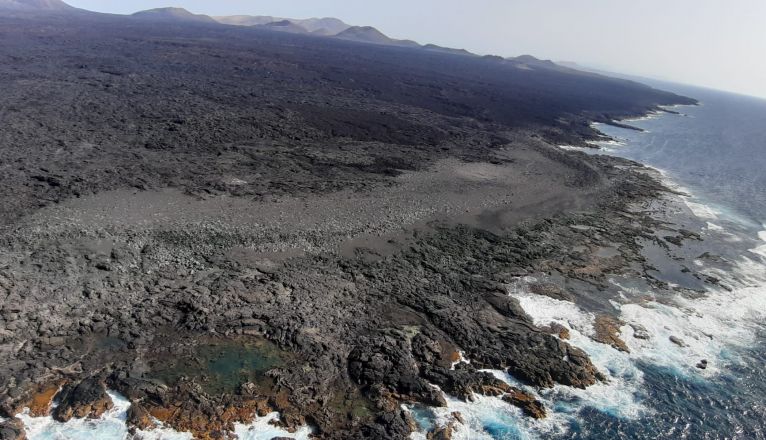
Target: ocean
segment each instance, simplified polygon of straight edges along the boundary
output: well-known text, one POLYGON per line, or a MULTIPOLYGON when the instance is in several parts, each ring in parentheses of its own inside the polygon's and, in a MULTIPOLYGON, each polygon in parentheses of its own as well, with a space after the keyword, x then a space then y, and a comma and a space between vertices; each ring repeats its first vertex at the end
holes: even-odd
MULTIPOLYGON (((698 99, 701 105, 672 108, 680 115, 659 114, 626 123, 646 130, 641 132, 600 125, 600 131, 618 140, 618 144, 605 145, 606 153, 628 158, 660 170, 666 181, 688 195, 682 199, 697 219, 705 223, 702 229, 706 241, 699 250, 709 249, 733 262, 727 273, 717 273, 723 278, 735 278, 731 291, 713 291, 700 301, 689 300, 684 303, 698 314, 697 321, 712 332, 715 340, 706 343, 717 346, 711 354, 717 357, 716 373, 710 376, 680 373, 672 366, 645 359, 636 364, 644 374, 644 385, 637 397, 650 411, 643 417, 619 419, 594 409, 585 410, 581 423, 572 428, 572 438, 629 438, 766 439, 766 333, 763 319, 766 302, 766 125, 766 100, 709 90, 663 83, 651 85, 698 99)), ((683 223, 690 221, 681 214, 679 219, 669 215, 671 221, 683 223)), ((707 264, 697 259, 696 264, 707 264)))
MULTIPOLYGON (((662 113, 624 122, 644 130, 636 131, 598 123, 595 127, 615 140, 599 143, 600 150, 581 149, 589 154, 617 155, 648 165, 668 186, 680 192, 659 209, 661 218, 701 234, 703 242, 686 243, 670 257, 647 242, 645 255, 658 269, 656 277, 670 283, 667 292, 652 291, 613 280, 621 289, 622 302, 615 303, 625 324, 620 333, 630 349, 630 355, 591 341, 593 315, 568 303, 526 292, 523 280, 508 289, 540 325, 555 321, 570 329, 572 344, 585 350, 610 381, 579 391, 564 386, 542 391, 526 389, 538 395, 550 412, 547 420, 533 421, 491 398, 480 397, 473 404, 451 400, 449 409, 412 409, 424 431, 414 436, 425 439, 425 431, 435 423, 447 423, 453 410, 461 412, 469 427, 456 427, 454 439, 766 439, 766 239, 766 100, 667 83, 653 83, 656 87, 698 99, 701 105, 668 108, 678 114, 662 113), (719 287, 703 284, 685 273, 684 263, 722 281, 719 287), (682 294, 676 287, 706 291, 695 295, 682 294), (633 328, 635 324, 651 336, 648 340, 633 328), (684 348, 670 341, 670 335, 682 339, 684 348), (705 370, 695 366, 705 360, 705 370), (650 296, 652 301, 636 300, 650 296)), ((508 375, 495 371, 497 376, 517 386, 524 386, 508 375)))
MULTIPOLYGON (((655 86, 701 100, 701 105, 672 108, 680 114, 663 113, 627 122, 644 130, 640 132, 601 124, 597 128, 618 141, 601 144, 602 149, 593 153, 619 155, 654 167, 661 178, 681 194, 664 207, 663 217, 701 234, 705 241, 686 244, 677 259, 721 280, 720 288, 707 286, 704 294, 691 297, 672 290, 650 293, 640 286, 620 285, 624 280, 613 280, 622 290, 623 301, 615 304, 625 325, 620 332, 631 353, 620 352, 591 339, 594 316, 570 303, 528 293, 522 280, 508 290, 540 325, 557 321, 570 329, 571 343, 585 350, 610 380, 582 390, 565 387, 532 391, 545 403, 550 416, 537 422, 496 398, 478 396, 473 403, 450 399, 448 409, 409 408, 423 430, 412 437, 425 439, 427 429, 450 420, 452 411, 460 411, 466 423, 455 427, 454 439, 766 439, 766 300, 766 101, 708 90, 662 83, 655 86), (683 339, 684 348, 670 341, 670 335, 683 339), (640 302, 631 300, 649 295, 653 300, 640 302), (695 366, 704 359, 707 363, 704 370, 695 366), (642 328, 650 337, 640 335, 635 328, 642 328)), ((128 435, 124 423, 128 402, 118 394, 112 394, 117 406, 100 420, 57 423, 51 419, 22 416, 31 439, 122 439, 128 435)), ((699 287, 669 260, 659 255, 649 256, 657 260, 658 277, 666 277, 671 286, 699 287)), ((237 427, 240 438, 258 439, 286 435, 267 423, 275 414, 249 425, 237 427)), ((143 433, 146 438, 190 438, 168 430, 143 433)), ((503 372, 493 371, 498 377, 520 387, 525 386, 503 372)), ((296 437, 307 438, 310 431, 306 427, 296 437)))
POLYGON ((737 215, 749 226, 759 228, 766 222, 766 100, 704 89, 657 82, 656 87, 696 98, 701 102, 701 106, 684 106, 673 109, 682 113, 679 117, 661 115, 627 123, 647 131, 643 133, 600 125, 599 130, 621 140, 624 144, 619 148, 609 148, 609 152, 658 168, 666 172, 670 178, 688 188, 694 196, 704 203, 737 215))

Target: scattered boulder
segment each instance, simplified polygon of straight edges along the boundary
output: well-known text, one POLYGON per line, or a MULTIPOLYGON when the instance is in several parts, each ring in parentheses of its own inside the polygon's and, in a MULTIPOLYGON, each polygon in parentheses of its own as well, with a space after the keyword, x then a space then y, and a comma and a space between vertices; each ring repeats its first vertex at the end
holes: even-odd
POLYGON ((127 424, 132 429, 148 430, 153 429, 156 425, 154 419, 146 408, 140 402, 132 402, 127 414, 127 424))
POLYGON ((702 241, 702 238, 700 234, 684 229, 679 229, 678 231, 679 235, 683 237, 685 239, 692 239, 698 241, 702 241))
POLYGON ((453 420, 444 426, 435 428, 435 429, 427 434, 427 440, 450 440, 453 438, 455 421, 453 420))
POLYGON ((648 330, 642 325, 635 323, 631 323, 630 325, 634 332, 633 337, 637 339, 648 340, 652 337, 651 336, 648 330))
POLYGON ((545 357, 519 352, 515 347, 510 346, 509 355, 504 357, 502 361, 507 363, 507 371, 516 378, 536 387, 550 388, 557 384, 565 385, 583 389, 600 381, 606 380, 604 375, 593 364, 586 352, 559 339, 543 333, 524 335, 523 339, 527 345, 537 349, 531 353, 546 353, 545 357))
POLYGON ((27 440, 26 433, 24 427, 22 423, 19 419, 15 418, 11 418, 6 420, 0 421, 0 440, 27 440))
POLYGON ((532 395, 526 392, 517 389, 513 389, 507 394, 502 397, 504 401, 513 405, 521 409, 524 413, 526 415, 535 419, 541 419, 545 418, 547 414, 544 405, 532 395))
POLYGON ((65 385, 57 396, 58 404, 55 408, 52 415, 54 419, 60 422, 66 422, 74 418, 97 418, 113 407, 113 402, 107 393, 103 382, 97 378, 88 378, 77 384, 69 384, 65 385))
POLYGON ((667 236, 663 237, 666 241, 677 246, 682 246, 682 241, 683 237, 679 236, 667 236))
POLYGON ((683 340, 678 337, 674 336, 670 336, 669 339, 670 341, 680 347, 687 347, 687 345, 683 340))
POLYGON ((572 295, 557 285, 550 283, 534 283, 529 285, 529 288, 532 293, 539 295, 547 296, 553 299, 561 300, 566 301, 573 301, 574 299, 572 295))
POLYGON ((516 319, 531 323, 532 319, 523 309, 516 298, 510 296, 503 290, 491 290, 484 294, 484 298, 494 309, 507 318, 516 319))
MULTIPOLYGON (((469 364, 459 364, 455 370, 433 369, 426 369, 424 373, 427 379, 437 384, 447 393, 466 401, 473 401, 473 395, 477 394, 502 398, 506 402, 522 409, 526 415, 539 419, 547 416, 543 404, 530 394, 506 383, 489 373, 479 371, 469 364)), ((463 421, 462 415, 452 413, 456 420, 463 421)))
POLYGON ((569 340, 571 336, 569 329, 561 324, 554 322, 552 322, 548 325, 540 328, 543 332, 557 336, 563 340, 569 340))
POLYGON ((601 315, 597 316, 593 325, 595 333, 594 340, 601 343, 609 345, 618 350, 629 353, 630 351, 625 342, 619 337, 620 333, 620 328, 624 323, 615 317, 607 315, 601 315))

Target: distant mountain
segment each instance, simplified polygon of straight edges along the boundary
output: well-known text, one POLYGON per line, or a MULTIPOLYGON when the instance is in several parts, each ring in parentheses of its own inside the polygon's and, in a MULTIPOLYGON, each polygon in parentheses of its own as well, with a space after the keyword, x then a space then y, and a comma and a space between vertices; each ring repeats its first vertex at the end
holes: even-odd
POLYGON ((483 55, 482 57, 483 59, 493 61, 500 62, 511 61, 507 59, 497 55, 489 54, 487 55, 483 55))
MULTIPOLYGON (((557 64, 549 60, 542 60, 530 55, 523 55, 516 57, 509 57, 505 58, 494 54, 481 55, 480 57, 484 60, 500 64, 505 64, 523 70, 529 70, 531 71, 540 69, 561 71, 562 72, 570 72, 576 70, 562 65, 557 64)), ((445 50, 452 53, 458 53, 464 55, 468 55, 479 56, 469 52, 452 49, 445 50)), ((422 47, 426 49, 446 51, 442 48, 434 49, 429 45, 422 47)))
POLYGON ((392 39, 373 27, 367 26, 353 26, 336 35, 335 38, 352 41, 382 45, 388 45, 408 47, 422 47, 417 43, 410 40, 400 40, 392 39))
POLYGON ((260 16, 236 15, 234 16, 220 16, 212 17, 218 22, 223 24, 245 26, 262 26, 285 21, 288 21, 305 29, 307 33, 326 36, 332 36, 344 31, 351 26, 336 18, 321 18, 297 19, 269 16, 260 16))
POLYGON ((305 28, 288 20, 282 20, 260 25, 255 27, 291 33, 302 34, 306 34, 310 32, 305 28))
POLYGON ((421 47, 425 48, 424 49, 441 52, 446 53, 450 53, 460 55, 467 55, 474 56, 476 55, 464 49, 457 49, 445 47, 440 46, 432 44, 427 44, 421 47))
POLYGON ((166 7, 136 12, 132 16, 140 19, 158 21, 208 23, 218 23, 211 16, 194 14, 183 8, 166 7))
POLYGON ((289 20, 303 27, 312 33, 330 36, 331 35, 336 35, 350 28, 351 26, 336 18, 311 18, 307 19, 298 19, 300 20, 291 19, 289 20))
POLYGON ((239 15, 232 16, 214 16, 213 19, 220 23, 224 24, 240 26, 254 26, 265 25, 274 22, 285 20, 285 18, 270 16, 261 16, 239 15))
POLYGON ((0 10, 29 11, 69 11, 76 9, 60 0, 0 0, 0 10))
POLYGON ((531 55, 523 55, 513 58, 509 58, 509 60, 517 62, 526 64, 530 66, 552 68, 561 67, 549 60, 542 60, 535 57, 531 55))
MULTIPOLYGON (((211 17, 206 15, 195 14, 183 8, 171 7, 164 7, 136 12, 131 16, 139 19, 166 22, 203 23, 217 23, 240 26, 249 26, 283 32, 336 38, 344 40, 372 44, 404 47, 421 48, 431 51, 470 56, 476 55, 464 49, 456 49, 430 44, 422 46, 415 41, 393 39, 372 26, 352 26, 339 19, 330 17, 301 19, 284 18, 272 16, 262 16, 240 15, 211 17)), ((61 0, 0 0, 0 11, 7 10, 24 12, 31 11, 79 11, 61 0)), ((504 58, 493 55, 488 55, 483 58, 512 63, 523 69, 545 68, 562 69, 569 68, 547 60, 541 60, 530 55, 524 55, 513 58, 504 58)))
MULTIPOLYGON (((366 26, 352 26, 339 19, 330 17, 320 18, 298 19, 264 16, 235 15, 233 16, 219 16, 213 17, 216 21, 223 24, 243 26, 251 26, 295 33, 304 33, 318 36, 331 37, 351 41, 382 45, 409 47, 422 47, 417 43, 410 40, 399 40, 390 38, 374 27, 366 26)), ((429 44, 428 49, 456 53, 468 54, 467 51, 445 48, 429 44)))
POLYGON ((362 27, 358 26, 354 26, 335 35, 336 38, 344 39, 376 44, 390 44, 391 39, 375 28, 367 26, 362 27))

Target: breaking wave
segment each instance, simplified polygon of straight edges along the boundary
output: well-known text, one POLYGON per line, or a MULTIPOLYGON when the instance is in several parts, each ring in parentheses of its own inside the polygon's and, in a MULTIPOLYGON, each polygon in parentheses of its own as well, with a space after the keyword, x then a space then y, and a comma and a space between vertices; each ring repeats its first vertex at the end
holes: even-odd
MULTIPOLYGON (((32 417, 27 409, 17 416, 23 423, 29 440, 121 440, 125 439, 160 440, 189 440, 194 437, 189 433, 179 432, 164 426, 159 422, 157 428, 149 431, 137 430, 134 435, 129 432, 126 423, 128 410, 131 404, 124 396, 110 390, 108 394, 114 404, 113 408, 105 413, 99 419, 73 419, 64 423, 55 421, 51 416, 37 417, 32 417)), ((306 426, 294 433, 290 433, 271 424, 271 422, 279 420, 279 414, 275 412, 263 417, 258 418, 250 424, 235 424, 235 432, 240 440, 270 440, 276 437, 293 438, 297 440, 307 440, 312 430, 306 426)))
MULTIPOLYGON (((700 273, 722 280, 699 295, 688 295, 678 291, 670 297, 623 286, 613 280, 623 301, 611 301, 623 323, 619 335, 630 350, 628 354, 593 340, 595 315, 570 302, 531 293, 525 286, 537 281, 529 276, 507 286, 508 291, 540 327, 554 322, 568 328, 570 335, 569 343, 584 350, 608 381, 591 386, 584 390, 563 386, 540 390, 525 386, 507 373, 500 371, 490 371, 497 377, 538 397, 548 409, 548 418, 542 421, 532 420, 497 398, 477 396, 473 403, 448 398, 448 408, 431 409, 416 416, 422 430, 412 438, 423 439, 427 430, 436 425, 442 426, 454 419, 453 412, 458 411, 465 420, 465 425, 455 424, 454 439, 526 439, 566 437, 568 431, 585 423, 582 411, 589 408, 612 418, 630 421, 639 421, 657 411, 647 399, 645 375, 643 366, 650 365, 692 381, 706 381, 726 372, 726 367, 740 362, 739 353, 755 344, 766 317, 766 246, 766 231, 760 231, 757 245, 723 268, 698 260, 693 261, 700 273), (643 298, 630 303, 626 298, 643 298)), ((729 224, 731 217, 688 196, 682 196, 682 202, 703 222, 707 237, 726 246, 748 241, 748 237, 740 237, 741 230, 733 231, 714 223, 729 224)))

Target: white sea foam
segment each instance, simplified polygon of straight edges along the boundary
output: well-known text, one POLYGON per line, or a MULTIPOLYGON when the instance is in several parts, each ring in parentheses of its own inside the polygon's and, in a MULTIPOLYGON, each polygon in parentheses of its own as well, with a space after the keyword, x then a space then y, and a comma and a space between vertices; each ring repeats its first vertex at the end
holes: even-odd
MULTIPOLYGON (((761 256, 762 257, 766 258, 766 243, 765 244, 759 245, 752 249, 750 249, 750 253, 751 252, 761 256)), ((766 230, 758 232, 758 236, 761 241, 766 242, 766 234, 766 230)), ((763 226, 766 227, 766 225, 763 226)))
POLYGON ((593 150, 593 149, 589 147, 585 147, 569 145, 558 145, 558 148, 569 151, 582 151, 587 152, 593 150))
POLYGON ((733 347, 745 347, 753 343, 758 329, 766 316, 766 267, 760 262, 743 257, 728 274, 717 270, 708 271, 730 286, 731 291, 720 288, 710 290, 704 297, 690 299, 679 295, 670 303, 649 302, 644 304, 625 304, 620 306, 621 318, 628 324, 622 328, 623 338, 635 357, 654 364, 665 366, 686 374, 712 375, 720 371, 721 364, 737 361, 733 347), (639 324, 648 330, 651 339, 638 339, 630 324, 639 324), (706 370, 698 370, 695 365, 704 358, 709 362, 706 370), (680 339, 684 346, 680 346, 670 340, 671 336, 680 339))
MULTIPOLYGON (((33 417, 29 414, 29 410, 25 409, 18 417, 24 424, 27 436, 31 440, 121 440, 129 438, 139 438, 143 440, 185 440, 194 438, 190 433, 179 432, 164 426, 158 421, 155 429, 148 431, 138 430, 135 437, 130 436, 126 423, 130 402, 124 396, 112 391, 107 391, 115 406, 97 419, 73 419, 65 423, 56 422, 51 416, 39 417, 33 417)), ((249 440, 267 440, 276 437, 286 437, 301 440, 308 439, 311 432, 310 428, 304 427, 292 434, 269 423, 280 418, 278 413, 272 413, 265 417, 259 418, 250 424, 235 424, 235 431, 240 439, 249 440)))
MULTIPOLYGON (((446 395, 447 407, 430 409, 434 416, 431 422, 438 426, 444 426, 455 420, 452 414, 458 411, 465 422, 454 424, 453 440, 490 440, 499 438, 508 439, 530 440, 552 435, 565 433, 567 429, 567 419, 565 415, 556 413, 550 414, 546 419, 536 420, 524 415, 520 409, 507 403, 496 397, 474 395, 474 402, 465 402, 446 395)), ((415 440, 425 440, 428 436, 424 429, 423 431, 412 433, 411 438, 415 440)))
MULTIPOLYGON (((652 301, 640 304, 614 304, 620 310, 622 319, 628 324, 621 329, 623 338, 635 357, 653 364, 668 367, 682 373, 708 376, 718 373, 724 364, 737 361, 735 348, 748 346, 752 343, 766 316, 766 257, 766 244, 749 250, 758 256, 742 256, 725 270, 718 268, 706 268, 703 260, 694 260, 701 274, 715 277, 728 288, 712 287, 701 297, 689 298, 679 294, 670 300, 652 301), (639 326, 645 327, 651 339, 637 338, 638 333, 633 330, 639 326), (701 371, 696 366, 702 358, 708 361, 707 368, 701 371), (682 347, 670 340, 671 336, 680 339, 683 343, 682 347)), ((712 222, 707 222, 706 230, 725 242, 742 242, 743 238, 712 222)), ((691 202, 689 197, 683 197, 684 201, 696 215, 702 219, 716 217, 722 213, 702 203, 691 202)), ((652 292, 627 292, 631 297, 652 292)), ((766 230, 758 234, 761 241, 766 241, 766 230)), ((726 214, 727 219, 737 222, 739 217, 726 214)))
POLYGON ((711 222, 707 222, 706 225, 706 229, 712 231, 720 232, 724 231, 724 228, 721 226, 717 224, 711 222))
MULTIPOLYGON (((56 422, 51 416, 39 417, 32 417, 27 408, 18 416, 24 424, 27 436, 31 440, 90 440, 94 439, 105 440, 119 440, 127 438, 129 434, 126 424, 127 414, 130 403, 126 398, 112 391, 107 391, 115 406, 97 419, 73 419, 65 423, 56 422)), ((191 433, 180 433, 158 425, 157 429, 147 432, 139 431, 140 438, 151 440, 173 440, 192 439, 191 433)))
MULTIPOLYGON (((457 425, 454 439, 512 438, 527 439, 545 438, 553 434, 564 434, 574 421, 581 423, 579 412, 583 407, 590 407, 614 417, 633 420, 653 413, 643 399, 644 373, 637 366, 639 362, 664 367, 690 379, 716 375, 729 363, 738 362, 738 348, 750 346, 766 317, 766 260, 759 251, 766 250, 766 246, 757 246, 752 259, 743 256, 726 271, 706 267, 702 260, 695 262, 703 274, 714 276, 729 288, 711 288, 704 296, 691 298, 682 295, 638 304, 613 302, 624 322, 620 336, 630 349, 630 353, 621 352, 610 346, 593 341, 595 315, 571 303, 529 293, 525 286, 538 280, 532 277, 525 277, 508 286, 509 294, 517 299, 538 326, 554 322, 569 328, 571 344, 584 350, 599 370, 607 375, 609 380, 582 390, 564 386, 539 391, 525 386, 504 372, 489 370, 497 377, 536 395, 546 406, 549 416, 543 421, 533 420, 496 398, 478 396, 472 404, 448 398, 448 407, 434 410, 436 424, 449 423, 453 411, 460 411, 466 421, 466 426, 457 425), (696 366, 705 358, 708 367, 702 370, 696 366), (683 347, 672 341, 671 336, 681 342, 683 347)), ((633 291, 614 282, 623 292, 622 299, 652 296, 652 291, 633 291)), ((731 234, 719 225, 709 222, 706 230, 724 239, 731 234)), ((690 202, 707 216, 716 211, 700 203, 690 202)), ((425 439, 425 432, 419 432, 412 438, 425 439)), ((761 231, 759 238, 766 243, 766 231, 761 231)))
POLYGON ((553 322, 567 327, 571 333, 569 343, 585 351, 595 366, 608 377, 608 382, 594 385, 583 390, 564 386, 557 386, 550 390, 541 391, 541 395, 549 406, 562 408, 561 402, 572 401, 578 404, 571 410, 577 410, 582 406, 589 406, 613 416, 624 418, 636 418, 647 411, 637 395, 643 382, 643 373, 634 364, 628 354, 619 351, 610 346, 596 342, 591 338, 594 334, 593 323, 596 317, 591 313, 584 311, 570 302, 558 300, 544 296, 527 293, 515 295, 523 309, 532 317, 536 325, 547 325, 553 322))
MULTIPOLYGON (((579 308, 571 303, 524 292, 523 286, 534 279, 523 279, 509 287, 510 292, 539 326, 555 322, 569 328, 571 337, 569 343, 586 351, 595 365, 609 376, 609 382, 595 385, 584 390, 558 386, 538 394, 558 420, 577 417, 577 411, 585 405, 618 417, 633 419, 651 411, 640 400, 644 373, 636 366, 638 361, 669 368, 688 377, 702 377, 718 374, 724 364, 737 361, 736 347, 747 347, 755 340, 756 332, 766 317, 766 266, 762 260, 743 257, 727 272, 712 268, 702 272, 720 279, 732 290, 714 288, 701 298, 689 298, 679 295, 672 300, 654 301, 638 304, 615 304, 625 325, 621 328, 621 337, 630 349, 630 353, 624 353, 592 340, 594 315, 579 308), (698 369, 697 364, 703 359, 708 360, 707 369, 698 369), (683 342, 683 347, 672 341, 672 336, 683 342), (650 339, 645 339, 641 329, 645 329, 650 339)), ((652 292, 630 292, 626 290, 624 298, 633 298, 652 292)), ((766 230, 758 236, 766 242, 766 230)))
POLYGON ((273 425, 272 422, 279 420, 279 413, 274 412, 266 416, 259 418, 255 421, 249 424, 235 424, 235 433, 240 440, 269 440, 276 437, 282 437, 293 438, 297 440, 308 440, 312 433, 312 429, 306 426, 302 427, 294 433, 290 433, 285 430, 273 425))
POLYGON ((611 151, 611 150, 605 147, 611 147, 624 146, 626 145, 625 141, 617 139, 611 139, 609 140, 602 140, 586 141, 586 143, 604 148, 611 151))
POLYGON ((691 210, 693 214, 699 218, 704 219, 714 220, 718 219, 719 212, 707 205, 700 203, 691 201, 689 198, 684 197, 683 200, 687 207, 691 210))
MULTIPOLYGON (((557 386, 550 390, 544 390, 539 395, 548 407, 559 413, 571 410, 570 417, 576 417, 576 411, 583 406, 589 406, 616 417, 634 419, 650 412, 640 400, 644 374, 636 365, 636 360, 669 368, 688 377, 710 376, 719 372, 723 364, 737 361, 735 348, 748 346, 754 342, 757 330, 766 318, 766 266, 760 261, 743 257, 728 274, 715 270, 708 271, 728 285, 731 291, 721 288, 713 289, 701 298, 689 298, 679 295, 671 302, 651 302, 639 304, 616 304, 626 325, 621 328, 621 337, 630 349, 630 353, 621 352, 592 340, 594 316, 571 303, 537 295, 524 293, 518 284, 509 289, 538 326, 555 322, 570 329, 570 343, 586 351, 595 365, 609 376, 609 382, 595 385, 583 390, 557 386), (698 369, 697 364, 703 359, 708 361, 707 370, 698 369), (634 329, 645 329, 650 339, 638 338, 642 333, 634 329), (683 341, 684 348, 671 341, 671 335, 683 341)), ((637 292, 627 292, 626 297, 635 297, 637 292)))
MULTIPOLYGON (((531 393, 544 403, 549 415, 543 420, 535 420, 525 415, 518 409, 495 397, 475 396, 475 402, 464 402, 447 396, 448 407, 433 409, 435 425, 443 426, 451 421, 453 412, 459 411, 465 420, 465 425, 456 425, 453 439, 490 439, 494 438, 535 439, 566 433, 582 407, 587 406, 619 418, 634 419, 650 411, 640 403, 638 394, 643 382, 643 374, 633 363, 629 356, 610 347, 592 340, 594 315, 578 308, 571 303, 525 292, 520 286, 527 282, 534 282, 534 278, 527 277, 507 288, 538 326, 555 322, 568 328, 570 332, 570 343, 586 351, 594 364, 608 377, 608 382, 600 383, 584 389, 556 385, 553 389, 538 390, 527 386, 505 372, 497 370, 486 370, 505 382, 531 393)), ((425 439, 425 431, 413 435, 413 439, 425 439)))
MULTIPOLYGON (((448 407, 433 409, 436 424, 443 425, 451 420, 453 411, 459 411, 466 421, 466 426, 456 425, 455 439, 485 439, 496 438, 537 439, 565 433, 573 421, 577 421, 582 407, 590 407, 614 417, 632 420, 653 413, 643 402, 644 374, 637 366, 638 361, 669 368, 688 377, 702 377, 716 374, 724 363, 736 361, 734 346, 748 346, 755 338, 755 330, 766 317, 766 271, 762 262, 743 257, 729 275, 711 271, 716 276, 727 282, 732 290, 712 290, 703 298, 688 299, 680 295, 671 302, 650 302, 639 304, 615 304, 627 324, 621 328, 621 337, 631 349, 630 353, 621 352, 610 346, 593 341, 595 316, 571 303, 526 292, 524 286, 536 280, 530 276, 508 286, 509 293, 519 300, 520 305, 533 319, 536 325, 547 325, 554 322, 567 327, 570 333, 569 343, 584 350, 601 372, 607 375, 609 381, 591 386, 584 390, 563 386, 538 391, 523 385, 505 372, 490 370, 496 377, 536 395, 546 406, 549 416, 541 421, 534 420, 497 398, 477 396, 475 402, 468 403, 448 398, 448 407), (638 338, 634 327, 646 329, 650 339, 638 338), (702 370, 695 366, 703 359, 708 360, 708 369, 702 370), (671 335, 682 340, 685 346, 681 347, 670 340, 671 335)), ((414 439, 425 439, 425 432, 413 434, 414 439)), ((636 297, 636 292, 626 292, 625 297, 636 297)))
POLYGON ((654 167, 649 167, 660 173, 660 178, 663 184, 674 191, 681 194, 681 200, 696 217, 707 222, 707 229, 719 231, 723 232, 730 236, 733 234, 726 232, 724 228, 718 224, 710 222, 710 220, 717 220, 726 221, 743 226, 751 227, 756 226, 752 221, 733 210, 728 209, 724 206, 717 205, 713 206, 700 200, 692 194, 692 191, 678 183, 664 170, 654 167))
POLYGON ((686 187, 677 182, 671 177, 671 173, 664 169, 654 166, 644 165, 648 168, 654 171, 659 174, 659 177, 663 184, 673 191, 680 194, 682 198, 685 202, 691 199, 690 193, 691 194, 690 190, 686 187))
POLYGON ((620 123, 631 122, 635 122, 646 121, 656 119, 659 117, 667 114, 666 112, 656 111, 650 111, 646 115, 630 118, 624 119, 620 121, 614 121, 620 123))

